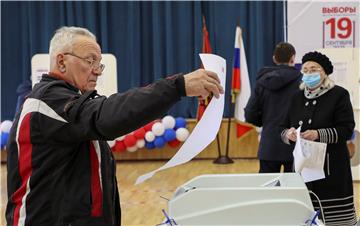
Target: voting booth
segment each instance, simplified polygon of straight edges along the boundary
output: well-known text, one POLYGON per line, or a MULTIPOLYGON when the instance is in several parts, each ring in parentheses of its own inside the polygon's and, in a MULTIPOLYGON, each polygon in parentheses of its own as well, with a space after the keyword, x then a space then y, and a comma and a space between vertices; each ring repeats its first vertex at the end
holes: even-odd
MULTIPOLYGON (((117 83, 117 72, 116 59, 114 55, 110 54, 102 54, 102 63, 105 64, 105 68, 103 72, 102 71, 102 76, 98 77, 96 89, 99 94, 107 96, 118 92, 117 83)), ((42 74, 49 72, 50 66, 50 59, 49 54, 37 54, 32 57, 31 64, 32 73, 31 76, 32 84, 33 86, 40 81, 42 74)))
POLYGON ((324 225, 317 218, 307 188, 300 175, 295 173, 277 173, 275 174, 228 174, 206 175, 199 176, 194 178, 188 182, 177 188, 173 196, 168 203, 168 212, 169 218, 173 219, 178 225, 274 225, 311 225, 311 222, 315 222, 319 225, 324 225))

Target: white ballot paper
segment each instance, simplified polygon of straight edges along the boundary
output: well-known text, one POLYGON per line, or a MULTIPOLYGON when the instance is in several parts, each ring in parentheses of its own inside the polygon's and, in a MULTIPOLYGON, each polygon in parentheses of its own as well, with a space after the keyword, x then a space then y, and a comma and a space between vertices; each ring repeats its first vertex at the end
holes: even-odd
MULTIPOLYGON (((156 172, 188 162, 208 146, 215 138, 218 131, 220 127, 224 109, 224 95, 220 95, 219 99, 212 98, 205 111, 201 119, 197 124, 187 139, 178 151, 166 164, 159 168, 155 170, 143 175, 138 177, 135 184, 139 184, 152 177, 156 172)), ((216 55, 210 54, 199 54, 205 69, 217 73, 223 87, 225 88, 226 80, 226 60, 216 55)))
POLYGON ((325 160, 326 150, 327 144, 325 143, 316 142, 303 139, 300 136, 301 126, 296 130, 297 136, 297 140, 293 151, 295 172, 300 173, 304 180, 304 182, 308 182, 317 180, 325 178, 325 174, 323 169, 325 160))

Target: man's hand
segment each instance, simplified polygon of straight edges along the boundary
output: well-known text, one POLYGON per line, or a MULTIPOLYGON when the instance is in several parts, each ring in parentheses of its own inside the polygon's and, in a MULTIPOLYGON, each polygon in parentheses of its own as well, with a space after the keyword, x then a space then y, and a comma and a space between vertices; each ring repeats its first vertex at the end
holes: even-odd
POLYGON ((292 127, 289 129, 288 130, 286 134, 287 139, 292 141, 295 142, 296 142, 297 138, 296 133, 296 129, 293 127, 292 127))
POLYGON ((309 140, 313 141, 318 139, 319 137, 317 130, 306 130, 306 131, 300 134, 303 139, 309 140))
POLYGON ((224 93, 224 88, 220 85, 220 81, 216 73, 202 69, 198 69, 198 70, 192 72, 185 75, 184 74, 185 85, 186 95, 189 96, 197 96, 203 99, 207 97, 211 94, 212 94, 217 98, 219 98, 220 94, 224 93))

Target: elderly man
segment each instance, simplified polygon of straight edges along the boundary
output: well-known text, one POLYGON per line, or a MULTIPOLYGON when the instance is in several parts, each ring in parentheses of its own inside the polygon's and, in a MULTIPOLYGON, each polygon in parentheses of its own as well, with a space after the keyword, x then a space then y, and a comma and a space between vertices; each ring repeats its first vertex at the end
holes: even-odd
POLYGON ((48 75, 43 75, 42 79, 28 96, 16 118, 10 135, 8 147, 8 202, 6 212, 7 225, 34 225, 38 226, 51 225, 98 225, 121 225, 119 198, 115 170, 115 162, 109 147, 106 142, 131 131, 162 115, 183 96, 200 96, 205 99, 211 92, 216 97, 223 93, 223 89, 216 74, 205 70, 199 70, 183 75, 175 75, 167 79, 160 80, 144 88, 133 89, 127 92, 114 94, 107 98, 96 93, 95 88, 97 80, 106 66, 101 63, 101 50, 94 35, 84 28, 72 27, 61 27, 54 35, 50 43, 50 71, 48 75))

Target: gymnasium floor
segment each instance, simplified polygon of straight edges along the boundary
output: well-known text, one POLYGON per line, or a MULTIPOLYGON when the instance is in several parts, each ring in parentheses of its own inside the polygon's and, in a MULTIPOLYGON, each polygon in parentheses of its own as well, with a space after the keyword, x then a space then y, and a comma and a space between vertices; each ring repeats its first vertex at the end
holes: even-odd
MULTIPOLYGON (((167 209, 167 200, 160 197, 170 198, 177 187, 194 177, 202 174, 227 173, 256 173, 258 169, 258 160, 235 160, 235 164, 223 165, 212 164, 212 160, 194 160, 189 163, 173 168, 157 173, 154 177, 142 184, 135 186, 134 183, 137 177, 161 166, 166 162, 160 161, 151 161, 147 162, 141 161, 133 161, 119 162, 117 165, 117 174, 120 191, 121 204, 122 210, 122 226, 147 225, 155 225, 161 223, 164 218, 161 209, 167 209)), ((6 188, 6 165, 1 163, 0 184, 1 203, 0 208, 1 215, 0 220, 0 226, 5 226, 4 214, 7 197, 6 188)), ((355 182, 354 185, 356 208, 358 218, 360 215, 360 182, 355 182)))

